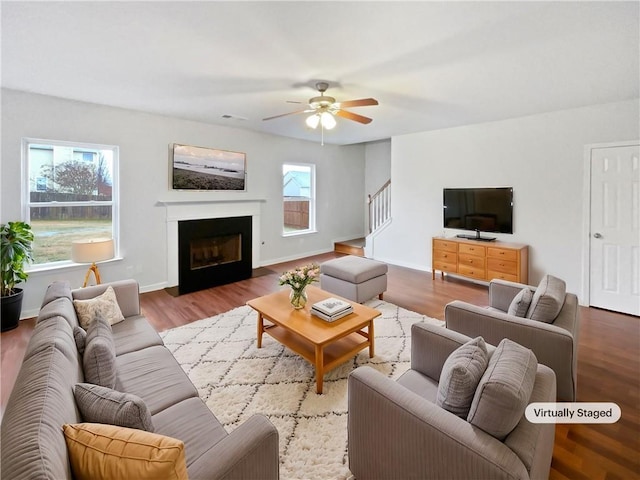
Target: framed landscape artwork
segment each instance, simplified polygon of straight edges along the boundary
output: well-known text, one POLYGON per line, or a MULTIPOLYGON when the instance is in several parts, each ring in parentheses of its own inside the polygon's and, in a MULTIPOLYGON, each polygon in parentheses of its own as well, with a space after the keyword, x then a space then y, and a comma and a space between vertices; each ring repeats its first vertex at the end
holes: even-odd
POLYGON ((203 147, 176 144, 172 144, 171 148, 172 166, 172 188, 176 190, 228 190, 243 191, 247 188, 245 184, 246 176, 246 153, 235 152, 203 147))

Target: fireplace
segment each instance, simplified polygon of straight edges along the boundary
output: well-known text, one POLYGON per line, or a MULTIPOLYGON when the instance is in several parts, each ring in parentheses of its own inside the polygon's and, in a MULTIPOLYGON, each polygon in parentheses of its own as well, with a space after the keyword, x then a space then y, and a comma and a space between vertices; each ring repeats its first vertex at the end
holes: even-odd
POLYGON ((216 218, 178 221, 179 294, 191 292, 252 277, 252 218, 248 216, 240 217, 216 218))

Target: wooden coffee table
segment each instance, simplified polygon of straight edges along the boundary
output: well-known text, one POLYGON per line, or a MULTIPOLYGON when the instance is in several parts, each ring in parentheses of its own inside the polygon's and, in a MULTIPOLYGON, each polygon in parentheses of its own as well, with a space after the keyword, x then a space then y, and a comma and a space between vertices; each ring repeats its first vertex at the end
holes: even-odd
POLYGON ((381 315, 380 311, 352 302, 354 312, 333 322, 328 322, 310 314, 310 308, 314 303, 330 297, 342 298, 313 286, 308 286, 306 290, 308 297, 307 305, 303 309, 295 310, 289 302, 289 290, 283 290, 248 301, 248 305, 258 312, 257 331, 257 347, 262 348, 262 334, 266 333, 307 360, 315 366, 316 374, 316 392, 322 394, 324 373, 352 358, 360 351, 368 347, 370 357, 374 357, 374 330, 373 319, 381 315), (265 318, 272 325, 264 325, 265 318))

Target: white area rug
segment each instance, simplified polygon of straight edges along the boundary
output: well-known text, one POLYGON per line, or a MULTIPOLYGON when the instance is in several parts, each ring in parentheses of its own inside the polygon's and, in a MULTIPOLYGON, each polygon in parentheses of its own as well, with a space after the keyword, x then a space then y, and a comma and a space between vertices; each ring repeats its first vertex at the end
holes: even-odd
POLYGON ((267 335, 263 334, 263 348, 256 348, 256 329, 257 313, 246 305, 216 316, 163 332, 161 336, 198 390, 201 397, 227 430, 231 431, 255 413, 265 414, 279 431, 280 445, 280 479, 347 479, 350 475, 347 454, 347 377, 357 366, 368 365, 393 378, 399 377, 410 366, 410 336, 412 324, 421 321, 443 326, 442 322, 376 299, 365 303, 383 314, 374 321, 375 333, 375 358, 369 358, 367 348, 351 360, 324 375, 323 395, 316 394, 314 366, 267 335))

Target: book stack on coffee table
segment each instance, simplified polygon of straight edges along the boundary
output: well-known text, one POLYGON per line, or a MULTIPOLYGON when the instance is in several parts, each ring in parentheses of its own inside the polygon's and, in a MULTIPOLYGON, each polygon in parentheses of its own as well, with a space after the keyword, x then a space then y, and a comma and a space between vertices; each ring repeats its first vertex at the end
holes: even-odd
POLYGON ((333 297, 330 297, 314 304, 310 310, 312 314, 326 321, 331 322, 348 315, 353 312, 353 307, 350 303, 333 297))

